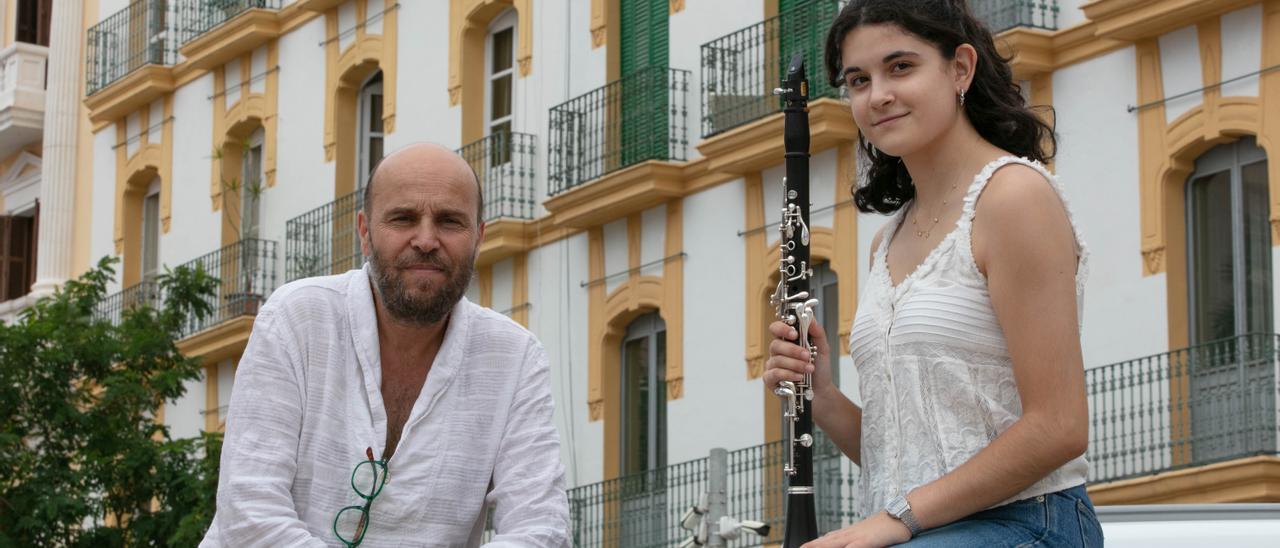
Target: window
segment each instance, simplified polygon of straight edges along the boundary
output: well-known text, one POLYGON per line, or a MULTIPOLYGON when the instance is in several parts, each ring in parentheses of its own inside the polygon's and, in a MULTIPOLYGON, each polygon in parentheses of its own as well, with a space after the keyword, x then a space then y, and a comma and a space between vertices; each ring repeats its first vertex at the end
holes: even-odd
POLYGON ((45 46, 49 46, 49 38, 52 0, 19 0, 17 7, 16 41, 45 46))
POLYGON ((663 467, 666 462, 665 324, 656 312, 639 317, 630 324, 622 344, 622 474, 631 474, 663 467))
POLYGON ((1267 158, 1251 136, 1232 143, 1218 146, 1199 158, 1187 188, 1189 281, 1190 291, 1190 339, 1193 344, 1249 333, 1273 332, 1271 242, 1268 212, 1267 158))
POLYGON ((515 21, 514 12, 509 11, 503 15, 495 19, 488 40, 488 54, 486 58, 486 95, 489 99, 485 106, 488 135, 492 137, 490 149, 490 167, 510 163, 510 136, 512 129, 513 111, 514 69, 513 65, 515 36, 515 21))
POLYGON ((1191 389, 1188 399, 1178 407, 1190 410, 1192 460, 1200 464, 1275 449, 1275 398, 1265 395, 1275 383, 1274 359, 1266 359, 1274 332, 1271 241, 1268 213, 1267 158, 1252 136, 1213 148, 1199 158, 1186 188, 1190 339, 1194 347, 1187 355, 1185 369, 1173 369, 1174 374, 1189 374, 1191 389))
MULTIPOLYGON (((159 192, 151 192, 144 199, 143 206, 141 259, 141 272, 143 281, 151 281, 158 275, 159 259, 159 192)), ((153 186, 159 186, 157 181, 153 186)))
POLYGON ((260 127, 251 136, 243 153, 242 159, 241 188, 240 194, 241 204, 241 239, 255 239, 259 237, 260 211, 261 194, 264 189, 265 175, 263 169, 263 131, 260 127))
POLYGON ((38 227, 37 216, 38 207, 15 215, 0 216, 0 293, 0 302, 22 297, 28 293, 35 280, 36 238, 38 227))
POLYGON ((839 388, 839 358, 840 354, 839 343, 839 304, 838 281, 836 274, 830 269, 829 263, 824 262, 813 267, 814 276, 810 281, 811 293, 821 300, 817 310, 818 321, 823 328, 828 337, 830 349, 830 357, 829 362, 833 384, 839 388))
POLYGON ((635 546, 660 546, 666 542, 668 503, 666 489, 666 452, 665 324, 657 312, 652 312, 636 318, 628 327, 622 345, 622 386, 621 473, 624 478, 621 488, 623 514, 636 517, 623 521, 621 538, 631 539, 635 546))
POLYGON ((379 70, 363 86, 358 99, 357 142, 357 192, 363 191, 374 168, 383 156, 383 83, 382 74, 379 70))

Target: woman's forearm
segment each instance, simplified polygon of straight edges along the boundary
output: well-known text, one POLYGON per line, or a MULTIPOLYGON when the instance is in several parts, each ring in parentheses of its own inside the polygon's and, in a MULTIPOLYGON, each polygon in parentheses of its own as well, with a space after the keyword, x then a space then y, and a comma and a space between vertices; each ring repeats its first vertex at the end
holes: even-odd
POLYGON ((839 389, 833 386, 826 390, 816 394, 813 403, 813 415, 819 427, 847 457, 860 465, 860 432, 862 413, 861 408, 848 399, 839 389))
POLYGON ((1008 500, 1082 453, 1080 445, 1066 439, 1057 431, 1060 421, 1032 416, 1024 416, 969 460, 951 472, 932 482, 911 491, 907 496, 913 514, 922 527, 927 529, 947 524, 1008 500))

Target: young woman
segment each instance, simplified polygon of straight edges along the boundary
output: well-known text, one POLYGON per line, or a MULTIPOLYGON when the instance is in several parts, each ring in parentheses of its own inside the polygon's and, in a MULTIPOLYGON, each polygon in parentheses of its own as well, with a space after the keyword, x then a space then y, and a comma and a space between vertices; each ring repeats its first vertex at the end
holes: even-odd
POLYGON ((826 41, 826 68, 832 84, 844 86, 870 168, 853 195, 860 210, 893 215, 872 241, 871 273, 865 284, 850 339, 864 406, 856 406, 831 383, 826 336, 816 323, 811 335, 819 351, 814 372, 791 327, 775 322, 764 382, 799 380, 806 369, 815 373, 814 419, 844 453, 861 466, 862 521, 814 541, 807 546, 1102 546, 1101 530, 1086 492, 1088 419, 1078 321, 1088 255, 1055 178, 1042 166, 1055 146, 1051 128, 1028 109, 1006 61, 997 52, 990 32, 970 14, 963 0, 852 0, 835 19, 826 41))

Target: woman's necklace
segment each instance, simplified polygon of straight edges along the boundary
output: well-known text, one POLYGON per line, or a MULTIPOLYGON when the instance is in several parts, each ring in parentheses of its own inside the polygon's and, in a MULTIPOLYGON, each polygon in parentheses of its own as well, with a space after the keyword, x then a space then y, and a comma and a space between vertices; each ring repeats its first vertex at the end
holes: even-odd
POLYGON ((932 218, 932 223, 925 229, 920 229, 918 221, 918 212, 913 204, 912 220, 913 230, 916 236, 923 239, 929 239, 933 230, 939 222, 939 214, 949 203, 949 198, 951 194, 958 186, 958 182, 955 182, 944 196, 941 205, 938 210, 932 218))

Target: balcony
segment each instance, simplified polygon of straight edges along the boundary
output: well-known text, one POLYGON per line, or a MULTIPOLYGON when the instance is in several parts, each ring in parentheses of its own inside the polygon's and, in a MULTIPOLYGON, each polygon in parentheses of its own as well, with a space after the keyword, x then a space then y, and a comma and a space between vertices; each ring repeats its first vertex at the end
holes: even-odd
POLYGON ((363 205, 363 191, 356 191, 287 221, 286 226, 286 280, 291 281, 307 277, 336 274, 362 267, 363 259, 357 227, 357 216, 363 205))
POLYGON ((1091 415, 1089 457, 1091 464, 1090 483, 1107 482, 1261 455, 1279 455, 1276 434, 1277 366, 1280 362, 1280 334, 1250 334, 1088 370, 1086 374, 1091 415))
POLYGON ((137 70, 149 65, 166 66, 174 64, 176 60, 176 29, 173 23, 176 18, 172 8, 177 4, 161 0, 136 0, 122 10, 110 16, 89 29, 86 42, 86 93, 91 96, 137 70))
POLYGON ((839 96, 839 90, 828 85, 823 64, 823 50, 826 30, 844 2, 836 0, 814 0, 771 18, 702 45, 701 51, 703 83, 702 94, 702 136, 709 137, 780 111, 781 101, 771 93, 780 84, 787 64, 794 53, 803 53, 810 84, 810 99, 839 96))
POLYGON ((279 35, 278 11, 281 7, 282 0, 182 0, 177 7, 180 52, 195 69, 207 69, 224 64, 230 60, 257 49, 279 35))
POLYGON ((969 4, 974 15, 981 21, 995 34, 1017 27, 1025 27, 1052 30, 1057 30, 1059 9, 1057 0, 970 0, 969 4))
MULTIPOLYGON (((190 269, 200 268, 220 280, 214 295, 207 297, 212 313, 202 319, 190 318, 182 328, 179 336, 186 338, 227 323, 238 318, 254 316, 276 286, 276 271, 278 256, 276 242, 256 239, 245 239, 183 264, 190 269)), ((152 280, 146 280, 108 297, 98 306, 97 317, 117 325, 123 320, 124 311, 139 305, 162 306, 165 296, 159 284, 152 280)))
POLYGON ((0 52, 0 157, 7 157, 22 147, 42 139, 43 122, 45 109, 46 71, 48 48, 16 41, 14 44, 0 52))
POLYGON ((532 134, 501 132, 486 137, 462 147, 456 151, 471 165, 482 185, 484 201, 483 221, 489 223, 504 219, 527 220, 532 218, 534 205, 533 188, 535 174, 536 138, 532 134))
MULTIPOLYGON (((573 488, 568 491, 574 545, 580 547, 626 546, 677 546, 692 534, 680 527, 681 514, 698 503, 708 488, 710 468, 708 457, 573 488)), ((784 444, 778 441, 727 452, 727 513, 733 517, 765 522, 771 526, 770 536, 762 538, 746 534, 730 546, 776 545, 781 543, 785 517, 784 444)), ((819 531, 830 531, 858 520, 855 504, 859 470, 818 430, 814 446, 814 482, 818 527, 819 531)))
POLYGON ((654 67, 641 70, 552 108, 549 117, 549 195, 559 195, 616 171, 651 160, 685 160, 688 145, 687 128, 687 99, 689 71, 654 67))

